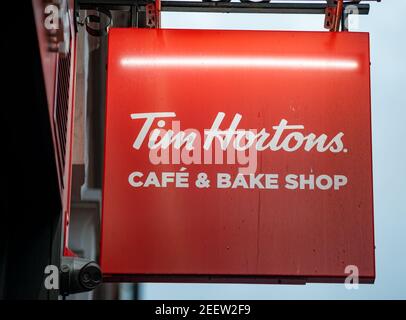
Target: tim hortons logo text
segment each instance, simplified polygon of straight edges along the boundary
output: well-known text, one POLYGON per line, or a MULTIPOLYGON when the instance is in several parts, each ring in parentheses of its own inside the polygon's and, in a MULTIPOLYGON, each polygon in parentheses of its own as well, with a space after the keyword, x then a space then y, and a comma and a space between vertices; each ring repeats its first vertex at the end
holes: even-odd
POLYGON ((343 143, 344 132, 339 132, 331 138, 326 134, 304 133, 305 127, 299 124, 289 124, 286 119, 281 119, 278 125, 272 127, 272 131, 265 128, 259 129, 240 129, 239 125, 242 118, 241 114, 235 114, 228 128, 222 129, 223 120, 227 117, 223 111, 218 113, 209 129, 204 129, 203 139, 199 130, 192 128, 181 130, 179 120, 171 120, 171 129, 165 129, 166 123, 165 119, 177 117, 175 112, 159 112, 155 113, 131 113, 131 119, 143 121, 142 127, 134 141, 133 148, 139 150, 148 136, 147 144, 150 151, 149 157, 152 164, 234 164, 247 165, 243 168, 238 168, 241 174, 255 173, 257 166, 257 153, 265 151, 277 151, 294 152, 300 149, 308 152, 315 150, 320 153, 329 152, 334 153, 347 152, 343 143))
MULTIPOLYGON (((239 165, 238 174, 234 177, 227 173, 216 173, 216 188, 279 189, 279 175, 274 173, 257 173, 257 152, 276 151, 293 152, 300 150, 307 152, 314 151, 320 153, 330 152, 334 154, 349 151, 344 147, 343 138, 345 133, 339 132, 332 137, 324 133, 318 134, 311 132, 306 132, 304 124, 291 124, 285 119, 281 119, 278 124, 269 129, 245 129, 239 128, 243 116, 237 113, 227 120, 231 122, 227 129, 223 122, 226 118, 226 113, 219 111, 209 129, 203 129, 203 136, 197 128, 192 128, 181 130, 180 120, 175 120, 176 112, 156 112, 154 113, 134 113, 130 115, 133 120, 141 121, 141 128, 137 134, 132 145, 134 149, 139 150, 145 145, 149 151, 149 161, 154 165, 164 164, 183 165, 178 172, 165 172, 157 173, 153 171, 146 173, 135 171, 129 174, 128 181, 132 187, 155 187, 162 188, 172 184, 179 188, 189 188, 189 174, 184 166, 194 164, 216 164, 239 165), (172 119, 169 128, 168 119, 172 119)), ((346 185, 348 180, 346 176, 342 175, 286 174, 285 179, 285 189, 337 190, 346 185)), ((198 188, 207 188, 211 187, 209 175, 205 172, 200 172, 194 179, 194 185, 198 188)))

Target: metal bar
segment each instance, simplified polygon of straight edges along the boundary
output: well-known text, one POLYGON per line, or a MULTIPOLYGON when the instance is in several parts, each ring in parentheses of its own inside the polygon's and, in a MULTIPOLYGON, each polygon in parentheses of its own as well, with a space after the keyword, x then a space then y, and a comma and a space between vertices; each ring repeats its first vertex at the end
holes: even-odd
POLYGON ((138 27, 138 9, 136 5, 132 5, 131 8, 131 26, 134 27, 138 27))
MULTIPOLYGON (((212 12, 235 13, 265 13, 288 14, 324 14, 328 3, 271 3, 258 3, 254 2, 250 3, 230 2, 208 2, 186 1, 161 1, 161 10, 164 12, 212 12)), ((139 1, 131 0, 76 0, 79 9, 86 9, 102 6, 133 5, 138 2, 138 6, 142 8, 149 2, 144 0, 139 1)), ((359 14, 364 15, 369 14, 370 4, 347 2, 343 6, 352 5, 358 6, 359 14)))
POLYGON ((343 9, 344 5, 343 0, 337 0, 337 4, 336 8, 335 19, 333 27, 333 31, 335 31, 335 32, 339 31, 341 19, 343 11, 343 9))
POLYGON ((162 12, 161 4, 161 0, 155 0, 155 7, 156 23, 156 28, 160 28, 161 26, 161 10, 162 12))
MULTIPOLYGON (((265 13, 288 14, 325 14, 326 4, 320 3, 240 3, 228 2, 230 3, 222 2, 193 2, 171 1, 162 1, 162 11, 167 12, 214 12, 237 13, 265 13)), ((360 14, 365 15, 369 13, 370 5, 368 4, 357 4, 360 14)))

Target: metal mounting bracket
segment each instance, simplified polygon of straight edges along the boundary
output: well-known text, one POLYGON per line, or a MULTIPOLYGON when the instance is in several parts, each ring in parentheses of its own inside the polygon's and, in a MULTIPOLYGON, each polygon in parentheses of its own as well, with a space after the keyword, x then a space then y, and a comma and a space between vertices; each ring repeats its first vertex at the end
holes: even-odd
POLYGON ((324 27, 330 31, 334 31, 335 32, 339 31, 343 10, 344 4, 343 0, 328 0, 327 2, 327 6, 325 12, 325 20, 324 27))
POLYGON ((173 0, 169 1, 165 0, 75 0, 75 10, 92 9, 99 10, 101 7, 109 10, 117 10, 127 7, 130 13, 132 27, 137 27, 160 28, 160 12, 210 12, 233 13, 294 14, 321 14, 325 15, 325 28, 331 31, 339 31, 340 27, 340 21, 344 22, 342 30, 346 30, 344 25, 345 19, 350 14, 369 15, 370 2, 379 2, 382 0, 326 0, 322 2, 313 0, 299 2, 281 1, 275 2, 271 0, 241 0, 232 2, 229 0, 195 0, 185 1, 173 0), (355 11, 345 10, 349 6, 355 8, 355 11))
POLYGON ((155 0, 155 2, 146 4, 145 8, 146 12, 146 26, 150 28, 160 28, 160 18, 161 4, 160 0, 155 0))
POLYGON ((96 37, 100 37, 106 35, 111 24, 112 20, 112 16, 111 11, 107 9, 102 7, 100 8, 95 8, 95 9, 99 14, 100 15, 93 15, 93 14, 86 16, 85 20, 83 21, 79 21, 79 19, 78 15, 76 16, 78 25, 85 26, 87 32, 91 35, 96 37), (102 20, 100 14, 103 14, 107 17, 107 22, 105 26, 102 25, 102 20), (98 28, 93 27, 92 24, 94 25, 98 25, 98 28))

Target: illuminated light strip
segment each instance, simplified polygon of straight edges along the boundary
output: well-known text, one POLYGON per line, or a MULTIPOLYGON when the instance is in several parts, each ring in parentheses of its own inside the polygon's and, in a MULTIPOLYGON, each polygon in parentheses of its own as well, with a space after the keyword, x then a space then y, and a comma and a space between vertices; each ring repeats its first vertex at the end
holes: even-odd
POLYGON ((263 58, 248 58, 243 57, 239 58, 233 57, 184 57, 180 58, 174 57, 151 57, 147 58, 137 57, 130 57, 121 59, 121 66, 132 67, 194 67, 198 68, 223 67, 235 67, 258 68, 269 68, 282 69, 286 68, 299 69, 329 69, 354 70, 359 67, 358 62, 353 60, 337 59, 305 58, 273 58, 269 57, 263 58))

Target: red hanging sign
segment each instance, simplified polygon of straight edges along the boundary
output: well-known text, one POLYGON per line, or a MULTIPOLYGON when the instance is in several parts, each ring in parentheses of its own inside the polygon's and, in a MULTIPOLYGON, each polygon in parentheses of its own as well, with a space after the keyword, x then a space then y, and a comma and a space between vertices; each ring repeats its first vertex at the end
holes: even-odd
POLYGON ((361 33, 171 30, 110 29, 109 39, 101 266, 107 280, 254 282, 295 281, 344 281, 350 270, 357 270, 361 282, 372 282, 375 278, 371 150, 369 35, 361 33))

